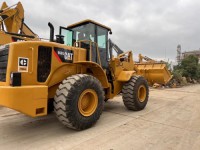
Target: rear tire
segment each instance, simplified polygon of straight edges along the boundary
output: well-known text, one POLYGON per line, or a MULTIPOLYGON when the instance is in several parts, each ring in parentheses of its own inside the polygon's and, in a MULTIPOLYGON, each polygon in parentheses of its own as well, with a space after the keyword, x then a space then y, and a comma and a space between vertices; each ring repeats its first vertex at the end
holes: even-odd
POLYGON ((58 89, 54 98, 55 99, 54 104, 54 110, 58 119, 62 122, 61 123, 70 128, 81 130, 86 129, 90 127, 99 119, 103 109, 104 103, 104 92, 100 82, 94 77, 89 75, 83 74, 77 74, 79 75, 74 75, 66 79, 60 84, 58 89))
POLYGON ((149 93, 148 83, 147 83, 146 79, 141 76, 133 76, 130 80, 123 85, 122 94, 123 102, 127 109, 137 111, 144 109, 148 101, 149 93))

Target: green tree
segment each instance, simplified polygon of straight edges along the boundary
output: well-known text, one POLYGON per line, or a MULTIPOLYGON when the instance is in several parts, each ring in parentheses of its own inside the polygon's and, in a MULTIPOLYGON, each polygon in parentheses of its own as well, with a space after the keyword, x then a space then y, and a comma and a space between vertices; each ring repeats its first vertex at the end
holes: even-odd
POLYGON ((198 61, 199 61, 198 57, 197 57, 193 55, 190 55, 188 56, 181 61, 180 68, 182 71, 182 76, 188 77, 196 79, 198 79, 199 71, 199 66, 198 61))
POLYGON ((200 80, 200 64, 198 64, 197 75, 198 80, 200 80))

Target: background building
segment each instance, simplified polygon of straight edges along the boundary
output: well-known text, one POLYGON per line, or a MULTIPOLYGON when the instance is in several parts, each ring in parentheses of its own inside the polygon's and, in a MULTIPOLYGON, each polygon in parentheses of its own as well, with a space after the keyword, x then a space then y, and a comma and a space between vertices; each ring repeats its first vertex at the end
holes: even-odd
POLYGON ((193 50, 189 51, 181 52, 181 45, 178 45, 177 48, 177 54, 176 58, 177 64, 180 64, 181 60, 190 55, 193 55, 198 57, 199 59, 199 64, 200 62, 200 49, 198 50, 193 50))
POLYGON ((188 56, 191 55, 197 56, 199 59, 199 64, 200 62, 200 50, 195 50, 191 51, 187 51, 182 53, 182 59, 183 59, 188 56))

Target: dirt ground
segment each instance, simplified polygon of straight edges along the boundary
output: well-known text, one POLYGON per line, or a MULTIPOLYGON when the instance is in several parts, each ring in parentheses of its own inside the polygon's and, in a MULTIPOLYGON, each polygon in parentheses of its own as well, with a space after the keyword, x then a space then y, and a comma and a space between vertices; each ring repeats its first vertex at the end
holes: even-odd
POLYGON ((182 150, 200 150, 200 85, 187 86, 187 87, 172 89, 151 89, 149 102, 144 110, 137 112, 129 111, 124 107, 121 96, 119 96, 113 100, 109 101, 105 104, 105 109, 99 121, 92 128, 82 131, 76 131, 66 128, 61 124, 59 123, 54 114, 40 118, 31 118, 10 109, 0 107, 0 149, 5 150, 13 150, 17 149, 22 150, 38 149, 59 150, 73 149, 88 150, 104 149, 107 150, 127 150, 131 149, 138 150, 165 150, 169 149, 182 150))

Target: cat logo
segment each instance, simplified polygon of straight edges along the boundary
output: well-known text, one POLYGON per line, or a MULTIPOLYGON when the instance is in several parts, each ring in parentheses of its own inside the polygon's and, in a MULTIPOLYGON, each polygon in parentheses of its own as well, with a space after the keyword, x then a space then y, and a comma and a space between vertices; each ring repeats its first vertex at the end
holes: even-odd
POLYGON ((28 72, 28 63, 29 59, 28 58, 24 58, 20 57, 18 59, 18 72, 28 72))

